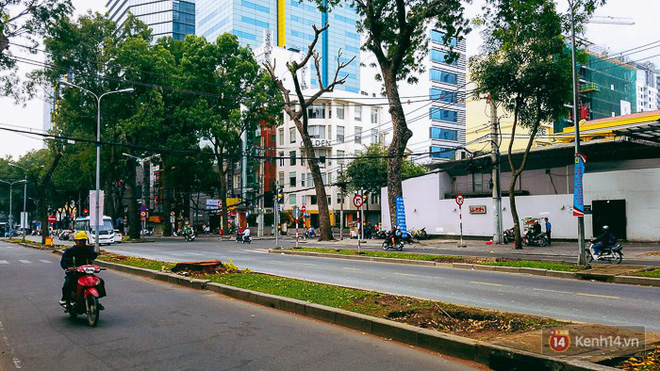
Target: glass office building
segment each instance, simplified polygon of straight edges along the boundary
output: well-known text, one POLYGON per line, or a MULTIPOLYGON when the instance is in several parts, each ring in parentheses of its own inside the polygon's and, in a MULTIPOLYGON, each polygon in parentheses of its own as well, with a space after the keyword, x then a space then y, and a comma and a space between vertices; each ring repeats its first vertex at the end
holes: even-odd
MULTIPOLYGON (((214 40, 223 33, 231 33, 237 36, 241 44, 255 48, 263 43, 265 30, 273 35, 277 45, 292 50, 306 51, 314 37, 313 24, 319 28, 326 23, 330 24, 329 29, 324 33, 315 48, 321 57, 321 78, 324 83, 331 82, 337 67, 337 51, 342 50, 341 61, 345 62, 355 57, 354 61, 341 72, 340 76, 348 75, 346 83, 337 89, 358 93, 360 85, 359 51, 360 45, 360 37, 356 29, 357 13, 347 4, 328 13, 320 12, 315 6, 308 2, 301 3, 297 0, 196 0, 197 11, 196 34, 214 40)), ((312 87, 318 87, 318 78, 315 70, 312 66, 312 87)))
POLYGON ((106 7, 112 21, 113 20, 120 28, 126 20, 129 12, 145 23, 152 29, 154 41, 162 37, 170 36, 177 40, 183 40, 186 34, 195 34, 195 5, 194 0, 182 1, 184 0, 107 0, 106 7))

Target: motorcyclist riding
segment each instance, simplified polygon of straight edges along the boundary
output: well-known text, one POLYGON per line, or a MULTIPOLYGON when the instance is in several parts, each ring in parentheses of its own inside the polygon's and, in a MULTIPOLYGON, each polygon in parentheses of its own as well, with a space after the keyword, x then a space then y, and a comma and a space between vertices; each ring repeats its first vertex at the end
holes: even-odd
MULTIPOLYGON (((74 241, 74 246, 65 250, 61 258, 60 264, 61 268, 65 270, 65 278, 62 290, 62 297, 59 302, 60 305, 65 305, 70 294, 76 287, 78 276, 75 270, 75 267, 92 263, 98 255, 94 250, 94 246, 87 244, 88 237, 84 230, 75 234, 74 241)), ((102 291, 102 296, 105 296, 105 289, 104 282, 101 278, 101 283, 99 287, 99 291, 102 291)), ((99 303, 100 309, 104 308, 99 303)))
POLYGON ((602 226, 602 233, 590 241, 593 243, 592 248, 595 256, 600 258, 601 252, 599 249, 603 248, 603 250, 611 247, 616 244, 616 236, 612 233, 607 225, 602 226))
POLYGON ((242 237, 243 241, 248 241, 250 239, 251 233, 250 228, 246 226, 247 227, 243 230, 242 237))

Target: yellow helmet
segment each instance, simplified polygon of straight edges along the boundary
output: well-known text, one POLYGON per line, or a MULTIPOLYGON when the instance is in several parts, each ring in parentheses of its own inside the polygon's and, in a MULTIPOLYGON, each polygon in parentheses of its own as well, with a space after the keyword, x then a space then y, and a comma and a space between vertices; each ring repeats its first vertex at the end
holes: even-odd
POLYGON ((79 231, 81 232, 76 233, 74 239, 75 240, 87 240, 88 238, 87 233, 83 231, 79 231))

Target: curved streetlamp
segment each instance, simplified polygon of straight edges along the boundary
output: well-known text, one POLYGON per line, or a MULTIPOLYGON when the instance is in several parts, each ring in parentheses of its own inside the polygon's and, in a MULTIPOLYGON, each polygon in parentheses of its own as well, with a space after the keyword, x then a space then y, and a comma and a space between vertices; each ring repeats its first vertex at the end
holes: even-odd
POLYGON ((134 88, 128 88, 111 91, 98 95, 89 90, 75 84, 62 80, 61 83, 81 90, 95 97, 97 101, 97 126, 96 149, 96 195, 95 216, 94 225, 96 226, 95 231, 95 252, 100 253, 99 235, 100 225, 100 220, 101 218, 99 214, 100 210, 100 142, 101 138, 100 125, 100 106, 101 100, 104 96, 112 94, 121 93, 133 92, 134 88))

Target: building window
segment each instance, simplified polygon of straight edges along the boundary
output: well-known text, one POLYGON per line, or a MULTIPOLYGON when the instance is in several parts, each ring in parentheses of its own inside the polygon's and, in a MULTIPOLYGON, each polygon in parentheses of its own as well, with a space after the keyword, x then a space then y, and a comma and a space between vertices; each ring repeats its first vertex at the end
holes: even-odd
POLYGON ((446 62, 450 59, 449 53, 435 49, 431 49, 430 57, 432 61, 450 65, 455 66, 457 65, 457 59, 459 58, 454 59, 451 63, 446 62))
POLYGON ((316 205, 317 203, 317 196, 313 195, 309 196, 310 198, 310 204, 312 205, 316 205))
POLYGON ((344 118, 345 106, 344 104, 340 104, 336 106, 337 114, 337 118, 343 120, 344 118))
POLYGON ((356 105, 354 108, 354 117, 355 121, 361 121, 362 115, 362 106, 356 105))
POLYGON ((330 125, 328 125, 328 129, 327 138, 330 139, 332 138, 332 128, 331 130, 332 126, 330 125))
POLYGON ((450 148, 434 146, 430 146, 430 156, 433 158, 448 159, 452 159, 454 156, 455 152, 455 148, 450 148))
POLYGON ((306 177, 304 173, 301 173, 301 177, 300 184, 301 182, 301 187, 306 187, 306 177))
POLYGON ((284 166, 284 152, 279 152, 279 156, 278 154, 279 160, 279 166, 284 166))
POLYGON ((430 111, 430 116, 432 120, 438 120, 452 122, 457 122, 457 112, 455 111, 439 109, 440 108, 431 108, 430 111))
POLYGON ((378 130, 376 129, 371 129, 371 143, 378 143, 378 130))
MULTIPOLYGON (((435 30, 431 30, 431 41, 439 43, 444 44, 444 40, 443 39, 445 35, 445 33, 435 30)), ((456 37, 452 37, 449 42, 449 45, 453 46, 457 46, 457 41, 456 37)))
POLYGON ((377 108, 372 108, 371 111, 371 123, 376 124, 378 123, 378 117, 379 109, 377 108))
POLYGON ((344 127, 342 126, 337 126, 337 138, 336 138, 339 143, 343 143, 344 141, 344 127))
POLYGON ((290 187, 296 187, 296 172, 290 172, 289 175, 289 181, 290 187))
POLYGON ((290 151, 289 154, 290 162, 290 166, 295 166, 296 164, 296 151, 290 151))
POLYGON ((296 205, 297 201, 296 196, 296 194, 290 194, 289 197, 289 205, 296 205))
POLYGON ((307 176, 307 182, 309 187, 314 187, 314 181, 311 173, 308 173, 307 176))
POLYGON ((308 133, 310 137, 310 138, 319 139, 325 139, 325 126, 323 125, 311 125, 306 129, 308 129, 308 133))
POLYGON ((354 140, 355 144, 361 144, 362 132, 362 127, 357 127, 356 125, 355 130, 354 140))
POLYGON ((337 194, 337 204, 342 204, 343 201, 342 198, 341 194, 337 194))
POLYGON ((279 143, 280 145, 284 145, 284 129, 282 128, 281 127, 278 131, 279 143))
POLYGON ((431 100, 446 102, 451 103, 456 103, 457 99, 457 93, 434 88, 430 88, 430 96, 431 100))
POLYGON ((432 139, 436 139, 453 141, 457 141, 457 130, 446 129, 442 128, 432 127, 430 129, 430 138, 432 139))
POLYGON ((332 204, 332 198, 333 197, 329 196, 327 198, 327 204, 330 205, 332 204))
POLYGON ((292 127, 289 129, 290 143, 296 143, 296 129, 295 127, 292 127))
POLYGON ((325 118, 325 105, 323 104, 314 104, 310 107, 308 107, 308 118, 310 119, 314 119, 325 118))
POLYGON ((379 202, 379 194, 375 193, 372 193, 371 196, 371 204, 378 204, 379 202))
POLYGON ((341 165, 345 163, 344 162, 345 151, 341 150, 337 150, 337 163, 341 165))
POLYGON ((278 179, 279 185, 283 186, 284 184, 284 172, 279 172, 278 177, 278 179))
POLYGON ((449 84, 456 85, 457 83, 457 74, 451 73, 444 71, 436 69, 431 69, 430 72, 430 78, 432 81, 449 84))

